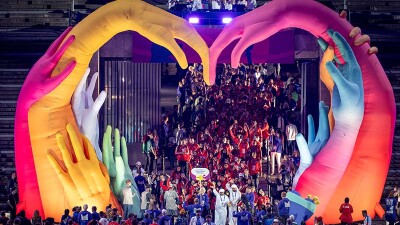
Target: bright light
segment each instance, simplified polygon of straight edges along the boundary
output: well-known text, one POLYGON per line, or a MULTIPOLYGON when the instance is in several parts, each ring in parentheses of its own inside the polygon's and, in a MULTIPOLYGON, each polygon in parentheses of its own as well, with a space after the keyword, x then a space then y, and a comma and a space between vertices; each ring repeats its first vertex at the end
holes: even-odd
POLYGON ((233 19, 229 17, 225 17, 222 19, 222 23, 227 24, 231 22, 232 20, 233 19))
POLYGON ((195 17, 190 17, 189 19, 189 23, 196 24, 200 23, 199 22, 199 18, 195 17))

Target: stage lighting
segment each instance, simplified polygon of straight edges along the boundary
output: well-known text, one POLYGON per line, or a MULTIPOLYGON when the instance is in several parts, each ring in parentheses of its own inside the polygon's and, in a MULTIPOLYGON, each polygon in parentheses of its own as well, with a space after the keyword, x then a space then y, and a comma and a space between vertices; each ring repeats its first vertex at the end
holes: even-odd
POLYGON ((229 17, 225 17, 222 19, 222 23, 225 24, 227 24, 231 22, 232 20, 233 19, 229 17))
POLYGON ((199 18, 197 17, 191 17, 188 19, 189 23, 194 24, 198 24, 199 22, 199 18))

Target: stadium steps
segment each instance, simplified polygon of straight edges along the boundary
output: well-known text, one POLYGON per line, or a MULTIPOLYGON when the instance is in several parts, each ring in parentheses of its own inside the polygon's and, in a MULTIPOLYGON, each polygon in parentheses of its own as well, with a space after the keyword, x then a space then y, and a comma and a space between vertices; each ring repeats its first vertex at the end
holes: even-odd
MULTIPOLYGON (((0 147, 0 163, 2 166, 0 170, 0 211, 6 208, 7 193, 6 193, 4 188, 12 171, 15 171, 14 152, 14 120, 18 95, 29 70, 28 68, 20 69, 8 69, 0 63, 0 147)), ((19 64, 20 67, 25 64, 19 64)))

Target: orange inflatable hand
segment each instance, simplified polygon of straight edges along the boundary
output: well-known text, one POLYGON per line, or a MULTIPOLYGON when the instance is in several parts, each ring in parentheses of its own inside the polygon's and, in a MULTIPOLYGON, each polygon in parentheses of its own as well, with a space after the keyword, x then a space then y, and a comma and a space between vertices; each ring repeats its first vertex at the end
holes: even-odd
POLYGON ((69 137, 67 141, 71 143, 74 151, 70 151, 67 146, 63 135, 59 133, 56 135, 57 143, 62 154, 62 160, 60 160, 50 151, 48 154, 48 159, 57 174, 60 181, 63 184, 65 196, 70 205, 79 205, 83 202, 85 202, 89 205, 96 206, 103 210, 111 202, 116 208, 117 206, 115 200, 110 197, 112 195, 109 183, 109 177, 105 176, 101 168, 95 151, 89 140, 83 136, 83 147, 81 144, 72 126, 69 123, 66 127, 69 137))

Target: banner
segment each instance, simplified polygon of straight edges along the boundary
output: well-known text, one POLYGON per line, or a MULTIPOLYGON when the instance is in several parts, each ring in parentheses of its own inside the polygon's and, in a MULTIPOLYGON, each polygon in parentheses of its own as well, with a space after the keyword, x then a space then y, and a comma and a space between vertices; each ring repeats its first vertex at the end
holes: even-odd
MULTIPOLYGON (((281 31, 267 39, 248 48, 241 57, 241 62, 246 63, 277 63, 290 64, 294 63, 295 53, 294 29, 281 31)), ((165 48, 153 43, 136 32, 133 32, 132 36, 133 40, 133 51, 132 55, 133 62, 144 63, 163 63, 176 62, 174 56, 165 48)), ((196 27, 197 30, 209 47, 210 47, 221 32, 223 28, 196 27)), ((197 63, 201 62, 200 58, 194 50, 186 44, 178 40, 178 43, 186 54, 189 63, 197 63)), ((219 63, 230 63, 231 57, 231 53, 238 40, 237 40, 232 43, 223 51, 218 60, 219 63)))

